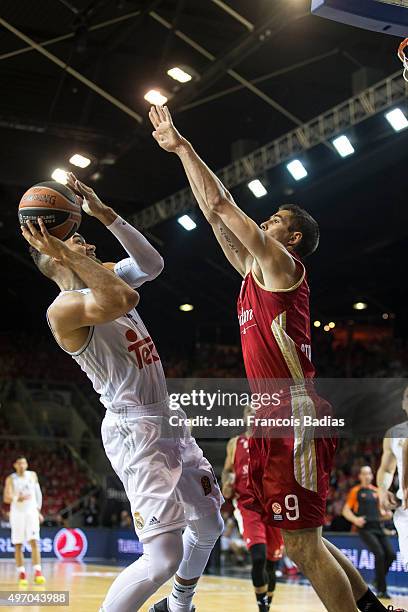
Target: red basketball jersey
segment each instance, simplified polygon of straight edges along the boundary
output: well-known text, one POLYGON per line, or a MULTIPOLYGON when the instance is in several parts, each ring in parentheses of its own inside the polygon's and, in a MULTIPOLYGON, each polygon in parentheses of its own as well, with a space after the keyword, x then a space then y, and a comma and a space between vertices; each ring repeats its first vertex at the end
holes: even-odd
POLYGON ((314 377, 315 371, 311 359, 311 339, 309 301, 310 293, 303 264, 298 259, 294 258, 301 275, 300 279, 290 290, 267 290, 255 277, 253 271, 249 272, 243 281, 238 300, 238 317, 240 325, 242 348, 246 372, 253 391, 259 387, 253 379, 292 379, 296 381, 314 377))
POLYGON ((247 493, 248 483, 247 484, 248 474, 249 450, 248 437, 244 434, 238 436, 236 443, 234 459, 234 471, 235 475, 234 488, 237 499, 244 497, 247 493))

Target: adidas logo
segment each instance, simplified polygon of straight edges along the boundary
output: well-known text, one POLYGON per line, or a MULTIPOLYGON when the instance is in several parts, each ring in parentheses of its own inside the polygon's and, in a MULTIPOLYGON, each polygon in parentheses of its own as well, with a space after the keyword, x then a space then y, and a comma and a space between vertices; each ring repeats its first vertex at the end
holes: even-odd
POLYGON ((153 516, 148 524, 148 526, 157 525, 155 524, 160 524, 160 521, 154 516, 153 516))

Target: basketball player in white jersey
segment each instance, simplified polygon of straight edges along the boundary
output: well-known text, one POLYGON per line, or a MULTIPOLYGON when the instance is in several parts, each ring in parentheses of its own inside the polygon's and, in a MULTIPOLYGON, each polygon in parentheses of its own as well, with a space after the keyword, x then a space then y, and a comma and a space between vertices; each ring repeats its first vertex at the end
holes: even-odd
MULTIPOLYGON (((164 266, 161 256, 138 231, 100 201, 93 191, 70 175, 68 185, 84 199, 84 210, 102 222, 122 244, 130 257, 107 269, 95 256, 95 246, 87 244, 78 233, 63 242, 50 235, 40 218, 36 227, 30 223, 21 232, 33 248, 32 254, 39 270, 58 285, 60 293, 48 309, 47 318, 57 343, 77 362, 90 379, 107 412, 102 425, 102 438, 106 453, 114 469, 122 481, 130 502, 136 531, 144 546, 143 556, 123 571, 112 584, 101 607, 101 612, 135 612, 163 584, 176 573, 171 595, 154 606, 152 610, 187 612, 193 609, 192 600, 197 582, 207 563, 209 555, 224 527, 220 512, 222 496, 210 465, 185 425, 178 428, 170 426, 168 417, 178 412, 170 412, 166 384, 161 362, 154 344, 135 307, 140 299, 135 289, 145 282, 158 276, 164 266)), ((179 410, 180 420, 186 415, 179 410)))
POLYGON ((26 586, 28 582, 24 565, 23 544, 27 541, 31 547, 32 562, 34 571, 34 583, 43 585, 45 581, 41 568, 41 558, 38 543, 40 536, 40 530, 42 495, 36 472, 28 470, 28 464, 25 457, 21 456, 16 459, 14 466, 15 472, 6 478, 4 492, 4 502, 10 505, 10 511, 11 541, 15 548, 15 557, 19 586, 26 586))
MULTIPOLYGON (((408 438, 408 420, 405 421, 393 427, 386 432, 383 442, 383 450, 380 468, 377 473, 377 485, 379 488, 379 494, 380 506, 384 511, 395 509, 393 520, 398 533, 399 545, 402 558, 405 567, 408 572, 408 509, 403 499, 404 471, 404 446, 408 438), (395 469, 397 471, 399 479, 399 488, 396 497, 389 489, 394 481, 395 469)), ((402 407, 408 418, 408 385, 403 392, 402 407)))

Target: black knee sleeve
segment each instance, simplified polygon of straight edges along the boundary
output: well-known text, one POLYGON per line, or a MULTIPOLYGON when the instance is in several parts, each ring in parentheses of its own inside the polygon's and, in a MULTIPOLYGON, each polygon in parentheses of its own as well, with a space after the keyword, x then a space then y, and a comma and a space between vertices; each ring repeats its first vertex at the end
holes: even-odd
POLYGON ((277 561, 267 560, 266 566, 266 570, 268 577, 268 593, 274 592, 276 585, 276 571, 278 563, 277 561))
POLYGON ((249 550, 251 558, 252 564, 252 569, 251 574, 254 587, 260 587, 264 585, 268 584, 268 576, 266 570, 266 544, 254 544, 249 550))

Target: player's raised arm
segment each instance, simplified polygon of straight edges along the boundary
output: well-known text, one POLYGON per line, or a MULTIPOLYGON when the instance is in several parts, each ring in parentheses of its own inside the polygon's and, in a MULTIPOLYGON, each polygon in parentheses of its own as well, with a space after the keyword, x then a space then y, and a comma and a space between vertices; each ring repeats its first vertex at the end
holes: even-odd
MULTIPOLYGON (((217 216, 223 227, 216 232, 218 240, 224 227, 227 233, 222 242, 229 240, 236 250, 236 257, 232 258, 229 250, 219 240, 227 257, 242 274, 248 272, 255 258, 262 272, 267 271, 268 280, 277 288, 286 288, 294 285, 296 273, 296 264, 286 248, 256 223, 237 206, 228 190, 198 155, 190 143, 180 135, 174 126, 168 107, 155 107, 151 109, 149 116, 155 128, 153 136, 162 148, 179 156, 194 192, 201 209, 214 228, 217 216), (234 259, 238 259, 239 267, 233 263, 234 259)), ((293 234, 293 241, 301 240, 302 235, 298 232, 293 234)))
MULTIPOLYGON (((219 215, 210 207, 207 193, 200 189, 200 183, 197 185, 189 164, 182 163, 195 198, 202 212, 214 231, 215 236, 228 260, 237 271, 244 277, 252 265, 253 257, 240 240, 223 221, 219 215)), ((149 116, 155 129, 153 136, 160 146, 167 151, 182 154, 184 146, 191 146, 180 134, 175 127, 167 107, 152 107, 149 116)), ((216 195, 219 188, 223 194, 226 190, 216 176, 207 168, 212 177, 212 183, 209 187, 215 187, 212 197, 216 195)))
POLYGON ((125 282, 91 258, 78 252, 71 250, 65 243, 49 234, 43 220, 38 218, 39 230, 29 221, 26 227, 22 227, 23 236, 32 247, 42 254, 52 258, 76 274, 90 291, 86 293, 68 292, 53 303, 48 312, 50 322, 53 329, 57 334, 63 336, 84 327, 110 322, 130 311, 137 304, 139 297, 136 291, 130 288, 125 282))
POLYGON ((161 272, 164 266, 163 258, 158 252, 138 230, 122 218, 110 207, 104 204, 92 189, 78 180, 73 173, 69 173, 67 186, 83 198, 83 211, 96 218, 106 226, 118 240, 129 256, 129 257, 109 267, 129 285, 134 288, 141 286, 144 282, 155 279, 161 272))
POLYGON ((389 489, 391 487, 397 465, 397 461, 392 449, 391 442, 391 438, 386 436, 383 441, 383 449, 381 463, 377 473, 377 482, 379 498, 380 510, 382 513, 386 513, 391 509, 397 507, 397 502, 395 496, 389 489))

